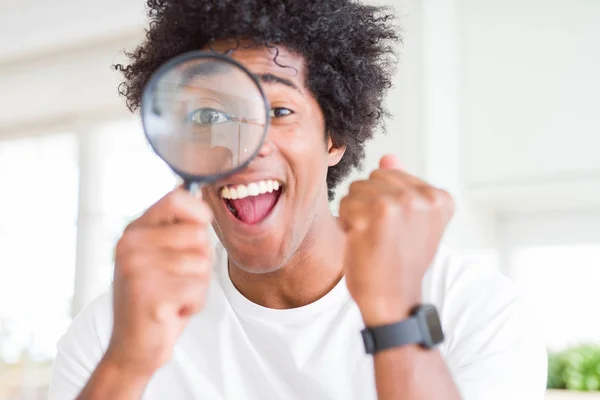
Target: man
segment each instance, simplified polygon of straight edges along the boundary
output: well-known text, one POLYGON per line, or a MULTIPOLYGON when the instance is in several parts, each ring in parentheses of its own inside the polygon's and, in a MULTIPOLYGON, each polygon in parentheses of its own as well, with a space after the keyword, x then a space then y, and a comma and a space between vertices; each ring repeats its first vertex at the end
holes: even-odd
POLYGON ((166 196, 127 227, 117 246, 113 289, 82 312, 59 344, 49 398, 54 399, 379 399, 521 399, 534 400, 544 398, 546 354, 511 283, 494 273, 468 264, 439 243, 454 210, 450 195, 402 171, 396 158, 386 155, 368 179, 354 182, 340 204, 339 219, 331 215, 328 205, 336 185, 363 159, 365 142, 372 137, 383 116, 382 101, 392 75, 392 47, 397 40, 390 11, 349 0, 148 0, 150 25, 145 42, 131 54, 132 64, 119 67, 127 78, 122 90, 133 110, 139 105, 142 90, 150 75, 167 59, 194 49, 227 53, 261 79, 271 106, 272 125, 257 157, 243 172, 204 188, 200 199, 179 188, 166 196), (221 244, 213 254, 207 232, 211 223, 221 244), (446 338, 441 342, 438 315, 446 338))

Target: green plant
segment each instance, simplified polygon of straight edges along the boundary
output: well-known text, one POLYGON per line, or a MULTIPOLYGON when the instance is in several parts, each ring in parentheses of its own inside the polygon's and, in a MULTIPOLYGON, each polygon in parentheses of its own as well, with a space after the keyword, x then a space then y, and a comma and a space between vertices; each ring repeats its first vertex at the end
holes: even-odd
POLYGON ((559 352, 550 354, 548 361, 548 388, 555 389, 563 389, 583 391, 600 391, 600 345, 588 344, 584 344, 559 352))

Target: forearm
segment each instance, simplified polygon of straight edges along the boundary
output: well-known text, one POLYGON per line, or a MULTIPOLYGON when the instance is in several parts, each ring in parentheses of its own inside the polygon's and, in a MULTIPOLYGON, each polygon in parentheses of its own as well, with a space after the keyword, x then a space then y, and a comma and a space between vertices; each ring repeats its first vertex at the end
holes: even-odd
POLYGON ((414 345, 385 350, 375 354, 374 363, 378 400, 423 400, 427 399, 444 400, 460 400, 460 395, 440 354, 437 350, 426 350, 414 345))
POLYGON ((103 400, 107 399, 116 400, 140 400, 145 389, 151 377, 142 375, 120 367, 109 360, 103 359, 95 370, 90 379, 76 400, 103 400))

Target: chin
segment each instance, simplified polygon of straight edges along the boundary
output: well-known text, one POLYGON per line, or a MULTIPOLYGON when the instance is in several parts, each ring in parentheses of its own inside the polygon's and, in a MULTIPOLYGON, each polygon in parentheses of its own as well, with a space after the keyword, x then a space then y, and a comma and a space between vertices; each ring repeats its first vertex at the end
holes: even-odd
POLYGON ((245 272, 255 274, 264 274, 276 272, 287 264, 290 258, 290 245, 284 245, 285 240, 273 241, 267 243, 254 240, 250 240, 245 243, 235 243, 222 237, 221 242, 227 251, 228 256, 234 264, 233 266, 245 272), (273 242, 279 242, 281 245, 274 245, 273 242))

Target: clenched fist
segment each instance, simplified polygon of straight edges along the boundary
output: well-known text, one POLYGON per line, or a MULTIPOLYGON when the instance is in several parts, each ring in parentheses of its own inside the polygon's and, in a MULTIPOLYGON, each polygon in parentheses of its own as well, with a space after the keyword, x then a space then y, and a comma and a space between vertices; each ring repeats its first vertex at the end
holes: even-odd
POLYGON ((380 160, 380 168, 373 172, 368 179, 352 183, 347 196, 341 200, 339 213, 341 224, 346 233, 346 249, 344 265, 347 285, 350 293, 359 307, 366 325, 373 326, 395 323, 407 317, 413 307, 421 302, 421 285, 423 277, 434 257, 446 227, 453 215, 454 203, 449 194, 426 183, 402 171, 396 158, 392 156, 386 156, 380 160))
POLYGON ((111 340, 105 358, 122 369, 149 377, 170 358, 175 343, 192 315, 201 310, 207 289, 212 262, 212 250, 207 229, 212 219, 212 212, 206 204, 180 187, 168 194, 127 227, 116 247, 116 258, 114 280, 114 325, 111 340))

